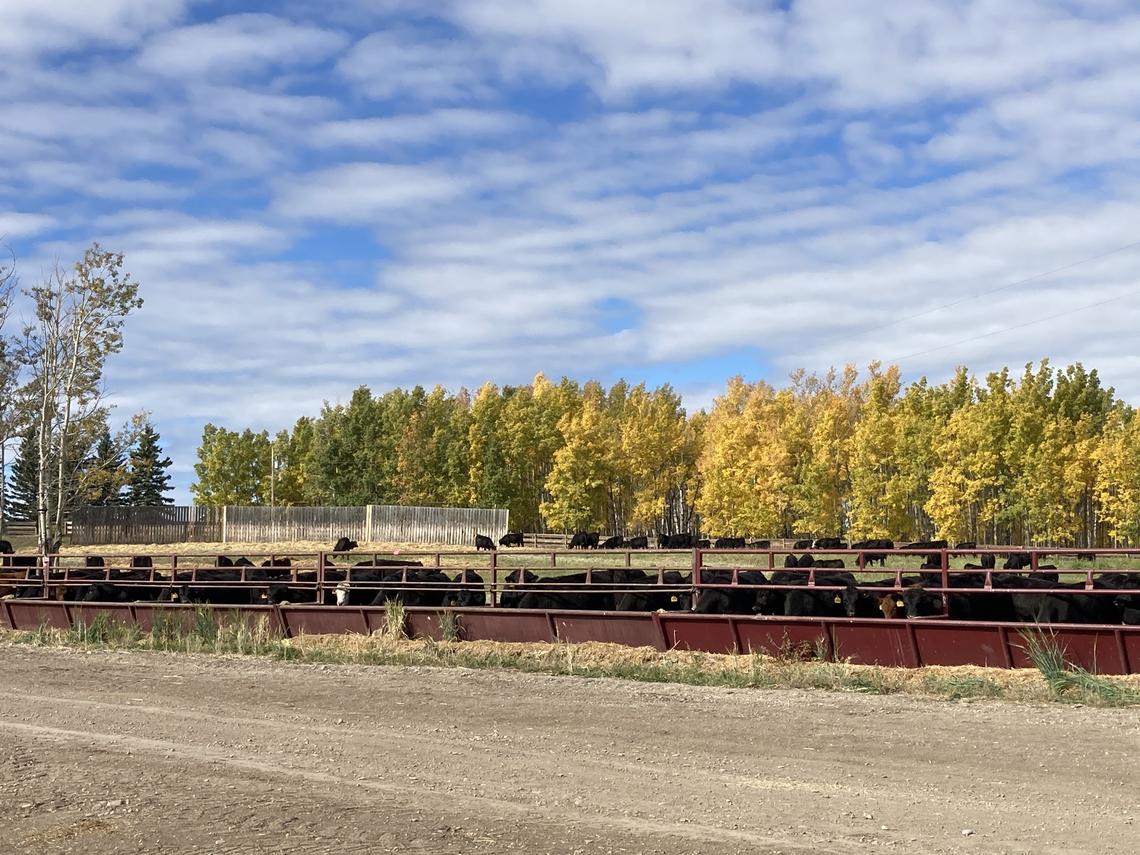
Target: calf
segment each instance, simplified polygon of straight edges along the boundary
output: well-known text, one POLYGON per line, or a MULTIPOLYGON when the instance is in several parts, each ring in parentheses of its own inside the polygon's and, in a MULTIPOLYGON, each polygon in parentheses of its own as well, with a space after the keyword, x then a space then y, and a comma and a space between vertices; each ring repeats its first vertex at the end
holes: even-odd
POLYGON ((501 537, 499 541, 499 545, 505 547, 511 547, 516 546, 521 547, 524 545, 523 540, 523 532, 520 531, 516 532, 508 532, 501 537))
POLYGON ((475 545, 477 550, 484 550, 493 551, 496 549, 494 541, 489 537, 476 533, 475 538, 475 545))
POLYGON ((762 539, 747 543, 747 548, 754 549, 762 549, 766 550, 771 548, 771 541, 767 539, 762 539))
POLYGON ((627 548, 632 549, 648 549, 648 536, 641 535, 630 539, 627 544, 627 548))
POLYGON ((809 539, 807 540, 799 540, 794 542, 793 547, 794 550, 802 550, 809 549, 813 548, 813 541, 809 539))
POLYGON ((358 543, 355 541, 350 539, 346 536, 342 536, 334 544, 331 551, 333 553, 346 553, 358 547, 358 543))
POLYGON ((624 541, 622 537, 617 534, 606 539, 600 546, 601 549, 619 549, 623 547, 624 541))

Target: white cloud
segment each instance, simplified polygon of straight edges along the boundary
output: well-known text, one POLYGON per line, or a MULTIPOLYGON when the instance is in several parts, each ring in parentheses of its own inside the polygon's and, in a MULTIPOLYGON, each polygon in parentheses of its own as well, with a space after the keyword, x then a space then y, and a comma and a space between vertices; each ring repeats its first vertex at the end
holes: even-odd
POLYGON ((469 182, 438 167, 372 163, 350 163, 281 181, 273 206, 276 212, 288 218, 329 221, 343 223, 371 223, 381 218, 422 216, 424 207, 453 199, 464 192, 469 182))
POLYGON ((184 0, 87 0, 79 10, 70 2, 48 2, 44 0, 4 0, 2 11, 3 25, 0 29, 0 52, 8 57, 64 49, 79 43, 90 42, 118 45, 132 44, 147 33, 177 20, 182 14, 185 4, 184 0))
POLYGON ((504 111, 487 111, 467 109, 442 109, 424 113, 332 121, 315 127, 308 138, 311 143, 320 146, 339 146, 356 148, 452 142, 457 138, 477 139, 483 137, 496 137, 522 130, 528 124, 520 115, 504 111))
POLYGON ((262 71, 277 66, 302 65, 318 62, 332 55, 344 45, 346 37, 340 33, 313 26, 298 24, 268 14, 240 14, 166 32, 149 41, 138 60, 140 66, 150 73, 175 77, 194 77, 262 71))

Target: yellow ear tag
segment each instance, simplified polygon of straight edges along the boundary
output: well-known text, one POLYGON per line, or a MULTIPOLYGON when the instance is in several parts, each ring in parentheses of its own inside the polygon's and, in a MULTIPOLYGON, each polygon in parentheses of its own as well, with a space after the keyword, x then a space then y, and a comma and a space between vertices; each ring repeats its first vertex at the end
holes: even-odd
POLYGON ((841 596, 837 595, 834 598, 833 602, 837 604, 841 604, 842 600, 841 596))
POLYGON ((905 605, 904 601, 900 600, 897 600, 895 604, 897 608, 898 607, 904 607, 905 605))
POLYGON ((678 596, 674 595, 670 597, 670 602, 674 602, 675 603, 679 601, 678 596))

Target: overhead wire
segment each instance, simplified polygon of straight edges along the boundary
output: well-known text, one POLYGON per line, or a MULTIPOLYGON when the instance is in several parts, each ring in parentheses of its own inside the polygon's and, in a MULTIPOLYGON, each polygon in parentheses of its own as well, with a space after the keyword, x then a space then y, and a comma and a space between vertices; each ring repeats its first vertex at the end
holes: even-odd
POLYGON ((895 364, 910 359, 936 352, 960 345, 988 338, 1048 321, 1068 316, 1078 312, 1112 303, 1135 295, 1140 294, 1140 289, 1133 290, 1107 299, 1068 309, 1058 313, 1029 321, 1009 326, 982 334, 885 360, 884 364, 895 364))

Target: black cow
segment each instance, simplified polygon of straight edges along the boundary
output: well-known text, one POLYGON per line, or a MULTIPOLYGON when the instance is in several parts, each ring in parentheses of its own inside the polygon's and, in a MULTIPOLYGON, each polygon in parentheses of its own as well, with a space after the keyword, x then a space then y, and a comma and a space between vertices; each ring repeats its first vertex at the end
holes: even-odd
POLYGON ((529 585, 537 581, 539 577, 529 570, 522 569, 511 571, 504 580, 504 587, 499 596, 498 601, 500 606, 506 608, 517 608, 529 585))
POLYGON ((591 532, 579 531, 574 534, 570 540, 568 548, 572 549, 576 548, 585 549, 597 549, 599 540, 599 534, 595 532, 591 532))
POLYGON ((648 536, 641 535, 630 539, 627 544, 627 548, 632 549, 648 549, 648 536))
POLYGON ((690 549, 696 547, 698 543, 696 536, 690 533, 683 533, 671 535, 658 535, 658 548, 681 549, 690 549))
POLYGON ((709 549, 711 546, 711 541, 708 539, 699 539, 696 544, 697 548, 704 549, 709 549))
POLYGON ((446 593, 444 586, 453 581, 436 569, 405 571, 389 571, 383 579, 383 586, 376 593, 370 605, 380 606, 390 602, 397 602, 407 606, 422 607, 436 607, 442 605, 446 593))
POLYGON ((524 544, 523 532, 519 531, 517 532, 508 532, 501 537, 499 541, 499 545, 505 547, 510 547, 515 546, 522 547, 524 544))
MULTIPOLYGON (((908 544, 900 548, 908 550, 929 549, 935 549, 940 550, 948 548, 948 542, 943 539, 938 540, 921 541, 908 544)), ((926 565, 937 565, 941 568, 941 557, 939 553, 929 553, 922 556, 926 565)))
POLYGON ((1082 561, 1095 562, 1096 558, 1095 553, 1087 552, 1078 552, 1074 558, 1078 561, 1082 561))
POLYGON ((811 565, 812 567, 819 568, 840 569, 845 568, 845 562, 841 559, 814 559, 811 565))
POLYGON ((602 542, 600 546, 601 549, 619 549, 623 547, 624 543, 624 539, 618 535, 614 535, 602 542))
POLYGON ((771 541, 767 539, 762 539, 747 543, 747 548, 754 549, 771 549, 771 541))
POLYGON ((809 539, 807 540, 800 540, 796 541, 793 545, 793 549, 797 550, 808 549, 813 548, 813 541, 809 539))
POLYGON ((473 607, 486 605, 486 591, 484 585, 484 580, 476 571, 468 569, 458 572, 453 581, 460 586, 458 589, 449 591, 444 594, 442 605, 446 607, 473 607))
MULTIPOLYGON (((1016 590, 1011 590, 1010 595, 1014 619, 1033 623, 1103 623, 1115 618, 1111 604, 1102 596, 1081 593, 1067 594, 1035 593, 1016 590)), ((1075 592, 1084 591, 1084 583, 1067 584, 1031 577, 1023 578, 1012 574, 997 574, 993 581, 995 587, 1010 589, 1071 589, 1075 592)))
POLYGON ((628 591, 618 597, 615 608, 619 611, 688 611, 692 604, 691 591, 677 590, 677 586, 691 584, 691 577, 676 571, 667 571, 662 574, 660 586, 656 577, 650 576, 645 579, 630 583, 646 590, 628 591), (661 585, 671 586, 672 590, 668 589, 662 590, 661 585))
POLYGON ((1022 552, 1020 553, 1013 553, 1009 554, 1001 569, 1010 570, 1017 570, 1031 567, 1032 563, 1032 559, 1029 553, 1022 552))
POLYGON ((847 543, 840 538, 820 538, 815 540, 812 548, 819 549, 847 549, 847 543))
POLYGON ((966 542, 959 542, 955 544, 955 550, 971 550, 977 548, 977 542, 968 541, 966 542))
MULTIPOLYGON (((756 610, 759 592, 755 588, 743 587, 726 587, 724 588, 701 588, 696 604, 693 608, 694 612, 704 614, 753 614, 756 610)), ((710 571, 706 570, 700 575, 703 584, 732 585, 732 571, 710 571)), ((742 570, 737 572, 737 582, 739 586, 767 584, 767 579, 762 572, 753 570, 742 570)))
MULTIPOLYGON (((894 544, 892 540, 886 539, 869 539, 863 541, 852 543, 850 548, 853 550, 894 550, 894 544)), ((864 552, 864 566, 876 563, 884 567, 887 556, 885 552, 864 552)))
POLYGON ((495 551, 496 547, 494 541, 489 537, 476 533, 475 538, 475 545, 478 550, 482 550, 495 551))
POLYGON ((153 559, 149 556, 132 556, 130 564, 130 568, 141 569, 145 568, 148 569, 153 567, 153 559))
POLYGON ((980 564, 983 569, 995 569, 996 565, 996 554, 992 553, 985 553, 980 556, 980 564))
POLYGON ((809 553, 805 553, 800 556, 797 562, 797 566, 801 568, 810 568, 814 566, 814 557, 809 553))
POLYGON ((11 543, 5 539, 0 539, 0 555, 10 555, 14 554, 14 549, 11 543))
POLYGON ((713 544, 714 548, 721 549, 741 549, 746 548, 745 539, 742 537, 720 537, 715 540, 713 544))
MULTIPOLYGON (((787 591, 770 589, 758 591, 753 609, 755 613, 770 615, 783 615, 787 591)), ((769 584, 776 585, 796 585, 807 584, 807 573, 775 571, 769 579, 769 584)), ((795 556, 788 556, 794 561, 788 567, 796 567, 794 560, 795 556)))
POLYGON ((331 551, 334 553, 345 553, 357 548, 359 544, 355 541, 350 539, 346 536, 341 536, 335 543, 331 551))
POLYGON ((395 572, 398 579, 403 572, 403 568, 422 568, 422 563, 416 560, 373 557, 359 561, 349 570, 326 563, 324 577, 325 583, 337 583, 335 591, 336 605, 341 606, 370 605, 376 595, 375 585, 383 582, 395 572), (359 585, 370 586, 365 588, 357 587, 359 585), (401 568, 398 572, 391 568, 401 568))
POLYGON ((216 568, 233 567, 235 562, 227 556, 223 555, 218 555, 215 559, 214 565, 216 568))
MULTIPOLYGON (((784 603, 784 616, 820 616, 841 617, 845 615, 842 591, 818 591, 805 586, 801 589, 787 591, 784 603)), ((846 588, 855 581, 851 574, 836 574, 834 575, 816 575, 815 580, 816 585, 846 588)))
POLYGON ((517 607, 524 609, 557 610, 612 610, 622 595, 617 589, 643 582, 647 577, 643 571, 626 569, 594 571, 590 576, 591 581, 587 584, 587 573, 581 573, 539 578, 523 595, 517 607))

